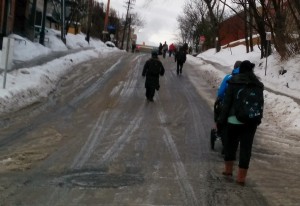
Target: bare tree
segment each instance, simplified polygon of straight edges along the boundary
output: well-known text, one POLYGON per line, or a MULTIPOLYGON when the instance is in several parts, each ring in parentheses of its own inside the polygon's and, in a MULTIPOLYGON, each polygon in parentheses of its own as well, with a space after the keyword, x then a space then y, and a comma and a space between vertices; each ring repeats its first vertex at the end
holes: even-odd
POLYGON ((191 3, 192 2, 187 2, 184 7, 183 11, 183 15, 177 17, 178 22, 181 35, 181 43, 189 43, 192 41, 193 37, 193 32, 198 21, 196 11, 191 3))
POLYGON ((139 13, 135 12, 137 13, 131 13, 131 26, 135 28, 143 28, 145 23, 145 21, 141 18, 139 13))
POLYGON ((183 41, 190 42, 194 39, 198 38, 201 34, 206 36, 206 44, 208 47, 212 47, 216 46, 218 52, 220 49, 220 45, 218 40, 217 42, 217 36, 219 39, 219 23, 223 18, 225 9, 225 5, 221 4, 219 0, 190 0, 184 5, 183 15, 177 18, 183 41))
MULTIPOLYGON (((219 0, 202 0, 206 5, 208 10, 208 14, 210 18, 212 29, 213 30, 215 35, 213 36, 215 41, 216 47, 217 52, 220 51, 220 43, 218 39, 219 39, 219 23, 222 21, 225 8, 225 4, 221 4, 221 1, 219 0)), ((225 2, 226 4, 226 0, 222 0, 225 2)))
POLYGON ((103 38, 102 32, 104 29, 104 21, 105 15, 103 9, 103 4, 100 4, 96 2, 94 2, 93 6, 91 9, 91 19, 90 34, 93 38, 94 37, 101 39, 103 38))
POLYGON ((285 58, 288 53, 288 50, 286 46, 286 41, 288 37, 286 34, 286 12, 283 5, 283 0, 271 0, 267 6, 266 4, 266 10, 268 14, 268 20, 271 22, 270 27, 271 32, 275 34, 276 37, 274 39, 274 44, 278 52, 282 58, 285 58))
POLYGON ((181 43, 184 43, 188 41, 190 33, 190 28, 189 23, 184 17, 180 16, 177 18, 178 24, 179 22, 180 35, 181 39, 181 43))
POLYGON ((297 30, 300 31, 300 2, 298 1, 293 0, 291 1, 292 0, 287 0, 287 3, 291 13, 292 18, 293 17, 296 27, 297 25, 297 30))
POLYGON ((68 31, 71 25, 75 27, 75 30, 78 30, 78 23, 81 22, 87 17, 88 13, 88 5, 86 1, 82 0, 78 0, 70 2, 70 4, 68 8, 68 15, 66 18, 66 31, 68 31))
POLYGON ((298 1, 293 0, 287 0, 283 5, 288 7, 286 8, 285 9, 285 16, 286 14, 285 21, 285 33, 287 38, 285 42, 286 42, 286 48, 288 52, 288 56, 290 56, 294 54, 299 54, 300 52, 300 37, 299 39, 300 33, 300 2, 298 1))

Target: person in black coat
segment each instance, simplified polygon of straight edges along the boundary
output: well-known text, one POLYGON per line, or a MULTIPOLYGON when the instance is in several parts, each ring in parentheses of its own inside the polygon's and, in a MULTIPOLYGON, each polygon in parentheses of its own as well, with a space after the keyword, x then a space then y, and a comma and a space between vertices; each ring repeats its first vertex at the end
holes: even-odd
POLYGON ((158 55, 162 55, 162 51, 163 47, 162 43, 160 43, 158 49, 158 55))
POLYGON ((159 76, 163 76, 165 71, 164 67, 160 60, 158 59, 158 55, 157 51, 152 51, 152 57, 148 60, 146 62, 143 69, 142 76, 145 77, 146 77, 145 85, 146 91, 146 96, 147 100, 153 102, 153 98, 155 94, 155 90, 157 90, 158 91, 160 87, 159 82, 159 76))
POLYGON ((225 140, 225 154, 224 158, 225 162, 225 169, 222 174, 226 176, 232 176, 233 166, 234 162, 236 159, 236 154, 238 146, 240 143, 239 165, 237 177, 237 183, 241 185, 245 185, 245 180, 249 166, 251 155, 253 141, 256 131, 258 125, 253 123, 243 123, 238 120, 235 115, 235 105, 237 100, 236 97, 238 92, 247 85, 251 84, 252 85, 259 87, 263 90, 264 86, 259 80, 256 76, 253 71, 255 64, 251 63, 250 61, 246 60, 240 64, 239 74, 232 77, 228 82, 228 88, 227 88, 223 104, 223 107, 217 121, 217 127, 221 127, 226 125, 227 129, 227 137, 225 140))
POLYGON ((181 47, 180 46, 179 51, 176 52, 175 57, 175 63, 177 60, 177 75, 182 74, 183 63, 184 64, 186 60, 186 52, 184 48, 185 47, 181 47))

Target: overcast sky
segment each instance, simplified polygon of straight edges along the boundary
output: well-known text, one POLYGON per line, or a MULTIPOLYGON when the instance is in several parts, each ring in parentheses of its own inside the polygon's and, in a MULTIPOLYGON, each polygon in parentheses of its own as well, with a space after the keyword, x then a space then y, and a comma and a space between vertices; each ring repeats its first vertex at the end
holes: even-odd
MULTIPOLYGON (((161 42, 167 41, 168 44, 175 42, 179 33, 178 30, 177 17, 182 14, 183 7, 185 0, 130 0, 135 3, 131 5, 133 5, 132 10, 133 13, 138 13, 144 22, 144 27, 135 32, 137 35, 137 43, 140 44, 144 42, 147 45, 157 46, 161 42)), ((110 8, 114 8, 118 12, 120 16, 125 16, 127 9, 126 3, 129 0, 110 0, 110 8)), ((105 7, 107 3, 107 0, 103 0, 105 7)))

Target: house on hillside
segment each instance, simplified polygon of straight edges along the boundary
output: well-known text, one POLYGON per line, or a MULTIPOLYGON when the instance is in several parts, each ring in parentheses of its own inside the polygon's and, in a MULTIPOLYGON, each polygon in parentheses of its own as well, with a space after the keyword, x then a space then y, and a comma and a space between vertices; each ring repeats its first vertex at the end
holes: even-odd
MULTIPOLYGON (((300 23, 295 21, 296 17, 300 20, 299 13, 296 12, 292 13, 291 10, 295 1, 300 1, 298 0, 293 0, 289 1, 285 0, 279 3, 275 9, 273 1, 267 0, 265 1, 266 15, 268 19, 265 25, 266 32, 270 32, 272 30, 268 28, 268 24, 272 25, 273 29, 275 29, 275 25, 279 25, 281 24, 285 26, 285 28, 280 27, 278 31, 274 30, 272 31, 277 32, 277 37, 279 33, 281 33, 280 29, 284 29, 284 37, 289 38, 289 42, 294 41, 292 40, 300 37, 300 23), (280 22, 281 19, 284 22, 280 22), (274 10, 277 8, 278 11, 274 10)), ((240 12, 239 14, 236 14, 226 19, 220 23, 219 32, 219 41, 221 46, 225 46, 232 42, 236 42, 236 44, 244 44, 243 40, 245 37, 245 29, 244 12, 240 12)), ((260 38, 254 28, 253 31, 253 44, 259 44, 260 38)), ((258 12, 262 13, 262 7, 258 7, 258 12)), ((254 19, 253 21, 254 25, 255 23, 254 19)))
POLYGON ((243 19, 238 15, 235 15, 228 18, 222 22, 220 23, 219 32, 219 39, 221 46, 223 46, 235 41, 241 39, 245 37, 245 23, 243 19))
MULTIPOLYGON (((221 46, 225 46, 230 44, 230 46, 235 46, 241 44, 245 44, 244 40, 245 36, 245 22, 242 18, 244 14, 242 13, 232 16, 226 19, 222 22, 220 23, 219 34, 219 38, 220 44, 221 46)), ((253 31, 253 43, 258 45, 259 41, 259 37, 255 31, 253 31)))

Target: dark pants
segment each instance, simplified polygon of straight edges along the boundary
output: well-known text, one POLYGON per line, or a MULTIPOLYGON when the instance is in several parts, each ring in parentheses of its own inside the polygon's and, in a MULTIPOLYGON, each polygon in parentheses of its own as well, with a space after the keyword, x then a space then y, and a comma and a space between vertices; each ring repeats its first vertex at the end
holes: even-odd
POLYGON ((167 57, 166 56, 166 52, 168 51, 164 50, 163 51, 163 58, 167 57))
POLYGON ((217 130, 217 134, 220 138, 221 136, 221 140, 223 148, 225 147, 225 145, 227 134, 227 125, 223 125, 225 126, 222 126, 222 128, 218 128, 217 130))
POLYGON ((153 87, 146 87, 146 97, 149 101, 153 101, 153 98, 155 94, 155 88, 153 87))
POLYGON ((227 135, 225 139, 225 155, 224 160, 227 161, 232 161, 236 160, 236 154, 238 147, 239 143, 240 144, 239 165, 239 167, 244 169, 248 169, 251 156, 253 140, 257 127, 256 125, 243 124, 241 125, 228 123, 227 126, 227 135))
POLYGON ((184 62, 181 62, 177 61, 177 74, 181 73, 180 74, 182 73, 183 63, 184 62))

